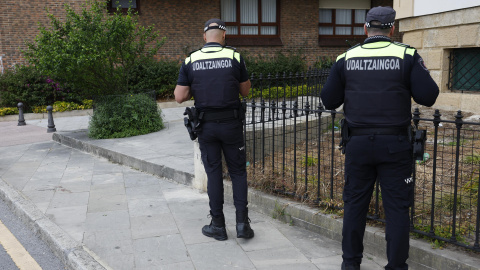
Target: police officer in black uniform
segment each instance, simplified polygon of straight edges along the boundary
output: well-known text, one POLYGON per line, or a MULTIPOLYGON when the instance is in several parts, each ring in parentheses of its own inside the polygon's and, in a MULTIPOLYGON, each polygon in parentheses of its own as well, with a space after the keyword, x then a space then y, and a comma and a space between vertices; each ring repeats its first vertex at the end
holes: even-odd
POLYGON ((197 120, 201 124, 196 129, 198 137, 202 159, 208 178, 208 192, 210 209, 211 223, 202 228, 202 233, 217 240, 226 240, 227 236, 223 211, 224 195, 222 171, 222 150, 224 155, 232 182, 234 203, 236 210, 236 229, 238 238, 253 238, 254 232, 250 226, 248 217, 246 157, 244 144, 242 118, 243 114, 239 94, 247 97, 251 85, 243 57, 233 48, 225 46, 226 27, 224 22, 218 19, 212 19, 206 22, 204 30, 204 39, 206 43, 202 48, 191 53, 182 65, 174 94, 176 101, 180 103, 194 97, 197 120))
POLYGON ((408 134, 408 128, 411 124, 411 97, 420 105, 431 106, 435 103, 439 90, 415 49, 407 45, 390 41, 394 31, 395 10, 390 7, 373 7, 367 14, 364 29, 368 37, 363 44, 354 47, 338 57, 320 94, 324 105, 328 109, 334 109, 343 104, 348 133, 346 148, 345 167, 343 238, 342 242, 343 258, 342 269, 360 269, 363 254, 363 240, 369 203, 371 199, 376 179, 380 182, 383 204, 386 216, 387 264, 384 269, 408 269, 407 261, 409 248, 409 209, 413 187, 411 178, 412 168, 412 148, 408 134))

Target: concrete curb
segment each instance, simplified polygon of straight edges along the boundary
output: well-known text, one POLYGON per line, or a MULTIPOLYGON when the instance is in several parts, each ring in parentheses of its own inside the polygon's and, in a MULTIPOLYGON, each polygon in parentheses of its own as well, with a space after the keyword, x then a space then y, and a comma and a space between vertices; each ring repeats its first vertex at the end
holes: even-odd
MULTIPOLYGON (((301 203, 268 194, 257 190, 249 189, 248 197, 249 207, 254 210, 273 217, 290 224, 301 227, 320 234, 337 241, 341 242, 342 238, 342 233, 343 219, 321 213, 319 209, 315 209, 301 203)), ((480 258, 466 255, 464 252, 457 252, 449 250, 445 250, 432 249, 431 245, 425 241, 414 239, 410 239, 410 256, 408 262, 410 268, 418 270, 449 270, 453 269, 462 270, 478 270, 480 265, 480 258)), ((365 251, 378 257, 386 257, 386 245, 384 229, 375 227, 367 226, 364 238, 364 245, 365 251)), ((225 201, 233 202, 233 195, 231 181, 224 181, 225 201)))
MULTIPOLYGON (((279 219, 315 232, 334 240, 341 241, 342 237, 342 219, 336 219, 331 215, 322 214, 318 209, 314 209, 301 203, 266 194, 257 190, 249 189, 249 208, 268 215, 274 215, 279 219)), ((449 270, 453 269, 464 270, 477 270, 480 263, 480 258, 469 256, 463 252, 459 252, 448 250, 435 250, 425 241, 410 239, 410 257, 408 262, 411 269, 424 270, 449 270)), ((159 176, 168 178, 185 185, 191 185, 194 175, 156 164, 132 157, 64 135, 55 133, 53 139, 61 144, 105 158, 117 163, 128 166, 159 176)), ((386 251, 385 236, 383 228, 367 227, 364 239, 365 251, 379 257, 385 257, 386 251)), ((224 181, 225 200, 232 201, 233 195, 230 181, 224 181)))
POLYGON ((85 248, 82 244, 75 241, 57 225, 47 217, 29 200, 0 178, 0 197, 22 222, 25 224, 49 246, 52 251, 69 269, 84 270, 101 270, 110 269, 105 263, 97 261, 85 248))
POLYGON ((106 158, 112 162, 132 167, 139 170, 162 177, 170 179, 175 179, 175 181, 185 185, 192 185, 194 175, 190 173, 180 171, 158 164, 146 161, 133 157, 108 149, 99 146, 58 133, 53 133, 52 139, 57 142, 72 148, 80 150, 97 156, 106 158))

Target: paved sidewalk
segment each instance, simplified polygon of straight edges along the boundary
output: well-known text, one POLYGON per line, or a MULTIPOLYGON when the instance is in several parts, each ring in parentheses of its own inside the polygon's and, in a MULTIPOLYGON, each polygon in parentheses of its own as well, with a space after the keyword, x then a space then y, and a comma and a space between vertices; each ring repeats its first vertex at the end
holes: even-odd
MULTIPOLYGON (((208 212, 208 197, 205 193, 167 179, 144 173, 62 145, 47 139, 46 120, 27 120, 27 126, 17 128, 13 122, 6 122, 0 128, 1 134, 9 134, 13 130, 26 132, 24 137, 33 138, 21 145, 21 140, 3 138, 0 147, 0 178, 33 202, 37 208, 71 237, 95 253, 102 264, 111 269, 308 269, 339 269, 341 258, 340 243, 303 229, 286 224, 254 211, 250 215, 256 236, 249 240, 235 238, 235 210, 231 202, 225 205, 228 241, 218 241, 201 235, 201 227, 209 223, 208 212)), ((140 158, 159 161, 188 173, 193 173, 193 146, 182 125, 183 108, 163 109, 166 122, 166 129, 153 134, 124 139, 106 140, 92 142, 121 151, 128 151, 140 158)), ((54 119, 57 131, 63 134, 85 134, 89 115, 54 119)), ((368 254, 361 269, 381 269, 385 261, 368 254)))
MULTIPOLYGON (((136 170, 126 166, 112 163, 105 159, 51 141, 51 134, 46 135, 47 119, 27 120, 27 127, 16 127, 16 122, 1 122, 0 163, 0 192, 4 187, 3 181, 18 191, 62 231, 53 233, 53 237, 73 239, 69 246, 83 245, 84 249, 93 251, 92 257, 84 256, 80 259, 88 266, 90 260, 97 260, 108 269, 319 269, 339 269, 341 261, 341 244, 322 235, 271 218, 273 213, 262 214, 254 211, 250 211, 255 237, 249 240, 235 238, 235 217, 233 204, 226 202, 225 211, 229 240, 217 241, 201 235, 201 227, 209 223, 207 194, 178 183, 193 176, 193 144, 188 137, 182 122, 184 107, 163 108, 166 129, 158 132, 129 138, 104 140, 91 140, 86 135, 89 116, 79 116, 54 119, 57 130, 57 137, 67 138, 80 144, 82 149, 105 156, 120 163, 140 167, 145 171, 153 170, 156 174, 169 176, 164 178, 136 170), (21 134, 23 130, 24 143, 11 133, 21 134)), ((385 259, 365 253, 362 270, 384 269, 385 259)), ((448 253, 442 253, 441 257, 456 256, 448 253)), ((87 266, 79 269, 101 269, 87 266)), ((54 239, 52 246, 62 242, 54 239)), ((70 249, 60 245, 67 254, 70 249)), ((439 257, 428 255, 440 262, 439 257)), ((42 217, 37 217, 36 222, 42 221, 42 217)), ((429 250, 428 243, 422 250, 429 250)), ((427 267, 416 269, 433 269, 427 267)))

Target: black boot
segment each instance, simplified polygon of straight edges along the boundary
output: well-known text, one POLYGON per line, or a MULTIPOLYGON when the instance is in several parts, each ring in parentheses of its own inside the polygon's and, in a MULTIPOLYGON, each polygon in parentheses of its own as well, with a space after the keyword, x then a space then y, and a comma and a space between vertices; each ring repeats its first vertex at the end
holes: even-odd
POLYGON ((344 262, 342 262, 341 266, 341 270, 360 270, 360 265, 355 263, 351 264, 347 264, 344 262))
POLYGON ((245 209, 247 210, 241 212, 237 211, 236 212, 236 223, 237 238, 245 238, 249 239, 254 237, 254 232, 251 228, 249 224, 250 220, 248 216, 248 209, 245 209))
POLYGON ((210 211, 210 215, 212 219, 210 225, 206 225, 202 228, 202 232, 205 236, 209 237, 213 237, 214 239, 222 241, 228 239, 225 226, 225 219, 223 213, 222 215, 217 217, 213 216, 211 212, 210 211))

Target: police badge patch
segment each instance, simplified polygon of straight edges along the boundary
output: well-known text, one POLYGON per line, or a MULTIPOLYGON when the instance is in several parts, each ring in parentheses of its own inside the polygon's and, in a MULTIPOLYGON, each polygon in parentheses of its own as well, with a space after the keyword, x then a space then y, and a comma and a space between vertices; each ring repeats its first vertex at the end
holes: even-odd
POLYGON ((429 71, 424 62, 423 58, 419 58, 419 59, 418 61, 421 67, 428 72, 429 72, 429 71))

